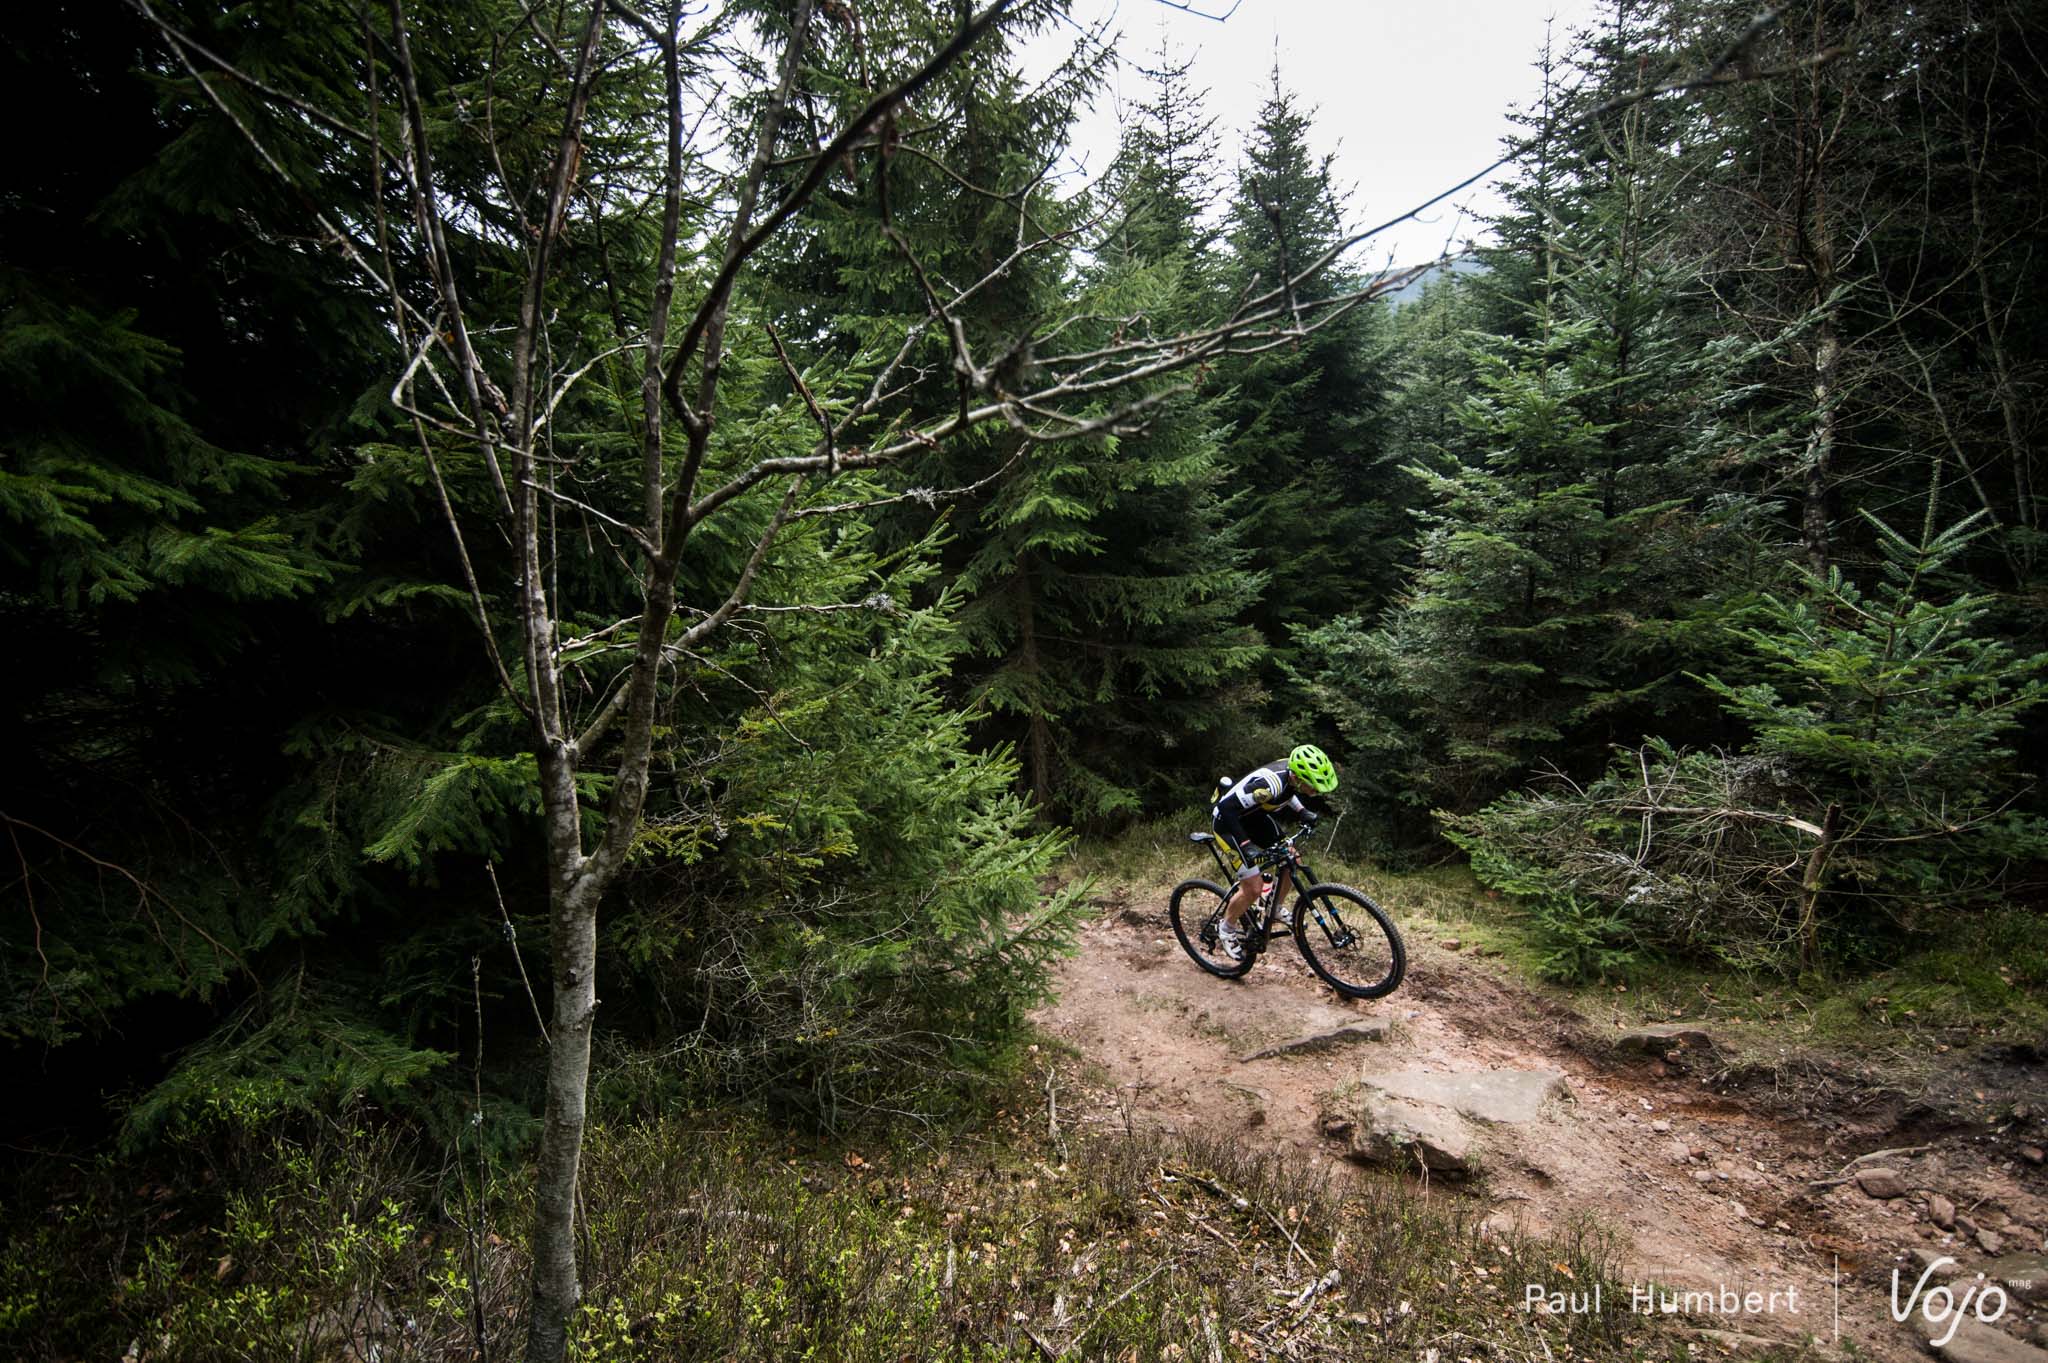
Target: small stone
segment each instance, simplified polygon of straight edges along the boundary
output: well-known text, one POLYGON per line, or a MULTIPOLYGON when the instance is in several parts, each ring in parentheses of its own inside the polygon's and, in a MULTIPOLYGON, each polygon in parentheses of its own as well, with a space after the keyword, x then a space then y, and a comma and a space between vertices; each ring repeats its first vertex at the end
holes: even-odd
POLYGON ((1714 1183, 1716 1174, 1710 1170, 1701 1169, 1692 1171, 1691 1176, 1695 1182, 1704 1185, 1714 1183))
POLYGON ((1944 1280, 1958 1276, 1962 1269, 1952 1256, 1925 1247, 1914 1247, 1909 1253, 1921 1272, 1926 1273, 1934 1280, 1944 1280))
POLYGON ((1792 1227, 1786 1222, 1782 1220, 1773 1223, 1773 1229, 1781 1233, 1791 1233, 1792 1227))
POLYGON ((1733 1201, 1730 1205, 1733 1212, 1740 1219, 1747 1220, 1751 1219, 1751 1215, 1745 1204, 1739 1201, 1733 1201))
POLYGON ((1731 1177, 1727 1171, 1723 1170, 1714 1170, 1714 1176, 1717 1181, 1724 1182, 1730 1181, 1731 1177))
POLYGON ((1854 1181, 1867 1196, 1880 1199, 1891 1199, 1905 1195, 1909 1190, 1904 1180, 1896 1171, 1886 1168, 1868 1168, 1858 1171, 1854 1176, 1854 1181))
POLYGON ((2020 1149, 2021 1157, 2029 1163, 2038 1166, 2043 1165, 2044 1160, 2048 1160, 2048 1154, 2042 1147, 2030 1145, 2020 1149))
POLYGON ((1457 951, 1461 949, 1464 944, 1461 939, 1455 938, 1450 938, 1445 940, 1442 944, 1445 950, 1452 951, 1457 951))
POLYGON ((1953 1230, 1956 1222, 1956 1210, 1952 1200, 1938 1194, 1931 1197, 1928 1206, 1929 1219, 1937 1226, 1945 1230, 1953 1230))
POLYGON ((1998 1232, 1986 1228, 1978 1230, 1974 1238, 1976 1243, 1984 1253, 1996 1256, 2004 1250, 2005 1238, 1998 1232))
POLYGON ((1648 1069, 1653 1078, 1663 1078, 1668 1077, 1670 1070, 1666 1063, 1660 1060, 1652 1062, 1648 1069))
POLYGON ((1692 1159, 1698 1160, 1706 1158, 1707 1152, 1704 1146, 1695 1144, 1688 1147, 1688 1156, 1692 1159))
POLYGON ((1670 1133, 1671 1125, 1669 1121, 1660 1119, 1655 1121, 1651 1125, 1651 1129, 1658 1134, 1670 1133))
POLYGON ((1955 1216, 1953 1228, 1957 1233, 1967 1237, 1975 1234, 1979 1228, 1979 1223, 1967 1214, 1959 1213, 1955 1216))

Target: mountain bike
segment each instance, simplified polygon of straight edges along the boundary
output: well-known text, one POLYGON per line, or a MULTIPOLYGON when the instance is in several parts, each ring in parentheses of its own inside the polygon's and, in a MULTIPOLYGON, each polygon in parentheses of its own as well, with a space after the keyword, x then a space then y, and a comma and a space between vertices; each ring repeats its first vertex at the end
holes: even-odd
POLYGON ((1203 879, 1184 880, 1173 889, 1168 913, 1180 943, 1200 968, 1221 978, 1239 978, 1248 973, 1272 937, 1291 934, 1311 969, 1342 996, 1364 999, 1381 998, 1399 986, 1405 971, 1405 946, 1397 928, 1379 906, 1354 887, 1319 882, 1294 845, 1314 831, 1311 823, 1300 828, 1258 858, 1257 865, 1267 877, 1263 890, 1238 924, 1244 935, 1241 959, 1231 959, 1217 935, 1236 870, 1225 854, 1229 846, 1210 832, 1190 834, 1188 841, 1208 847, 1225 884, 1203 879), (1280 924, 1276 873, 1282 866, 1291 869, 1295 892, 1291 928, 1280 924))

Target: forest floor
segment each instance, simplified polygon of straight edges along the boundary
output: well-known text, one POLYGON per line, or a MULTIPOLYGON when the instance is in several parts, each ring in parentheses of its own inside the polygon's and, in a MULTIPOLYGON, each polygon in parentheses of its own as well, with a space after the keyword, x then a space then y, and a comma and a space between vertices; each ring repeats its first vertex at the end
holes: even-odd
MULTIPOLYGON (((1951 1363, 2048 1363, 2048 1283, 2043 1282, 2048 1186, 2039 1148, 2048 1132, 2048 1059, 2030 1044, 1930 1045, 1890 1053, 1809 1047, 1789 1029, 1661 1004, 1650 1014, 1624 990, 1570 992, 1536 984, 1501 954, 1447 923, 1404 916, 1393 887, 1374 885, 1408 937, 1410 970, 1395 994, 1372 1003, 1341 1000, 1310 972, 1290 940, 1277 939, 1242 981, 1204 975, 1181 951, 1165 914, 1172 879, 1143 875, 1125 882, 1097 877, 1098 908, 1036 1023, 1062 1054, 1068 1121, 1227 1137, 1295 1153, 1339 1179, 1403 1179, 1501 1235, 1601 1232, 1611 1236, 1621 1282, 1713 1292, 1714 1309, 1694 1316, 1722 1351, 1752 1357, 1771 1343, 1810 1342, 1820 1353, 1894 1360, 1920 1357, 1947 1332, 1942 1298, 1903 1324, 1892 1314, 1941 1258, 1924 1288, 2002 1285, 2006 1303, 1987 1333, 1973 1321, 1942 1351, 1951 1363), (1364 1148, 1385 1085, 1509 1082, 1528 1071, 1555 1096, 1519 1121, 1447 1119, 1474 1137, 1470 1174, 1456 1177, 1416 1167, 1367 1167, 1364 1148), (1643 1052, 1617 1048, 1619 1038, 1651 1021, 1705 1032, 1643 1052), (1724 1313, 1721 1289, 1758 1294, 1765 1309, 1724 1313), (1255 1051, 1345 1030, 1320 1046, 1253 1058, 1255 1051)), ((1992 1317, 1999 1301, 1984 1295, 1971 1314, 1992 1317)))

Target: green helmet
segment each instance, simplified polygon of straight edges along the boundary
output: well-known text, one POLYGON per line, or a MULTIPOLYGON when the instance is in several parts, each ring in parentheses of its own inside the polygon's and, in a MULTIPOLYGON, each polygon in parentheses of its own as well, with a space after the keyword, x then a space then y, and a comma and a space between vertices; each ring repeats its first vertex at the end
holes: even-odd
POLYGON ((1335 790, 1338 784, 1337 772, 1330 758, 1316 745, 1306 744, 1293 748, 1287 763, 1293 776, 1317 794, 1327 794, 1335 790))

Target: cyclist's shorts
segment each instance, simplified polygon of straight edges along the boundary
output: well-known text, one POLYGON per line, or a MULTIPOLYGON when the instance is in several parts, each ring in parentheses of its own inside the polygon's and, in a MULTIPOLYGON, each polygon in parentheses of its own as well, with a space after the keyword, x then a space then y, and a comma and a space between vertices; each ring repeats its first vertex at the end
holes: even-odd
POLYGON ((1280 843, 1284 836, 1274 815, 1264 810, 1244 810, 1231 800, 1211 807, 1215 830, 1238 858, 1237 873, 1241 879, 1257 874, 1256 859, 1267 849, 1280 843))

